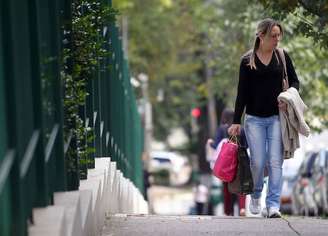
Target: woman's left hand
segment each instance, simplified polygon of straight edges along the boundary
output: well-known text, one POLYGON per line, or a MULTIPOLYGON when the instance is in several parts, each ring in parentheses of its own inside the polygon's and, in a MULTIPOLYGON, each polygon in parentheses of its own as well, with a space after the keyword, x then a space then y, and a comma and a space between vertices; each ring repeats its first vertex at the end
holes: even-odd
POLYGON ((212 139, 208 139, 207 142, 208 145, 212 145, 214 142, 214 140, 212 139))
POLYGON ((287 112, 287 104, 281 101, 278 101, 278 105, 279 109, 285 112, 286 110, 287 112))

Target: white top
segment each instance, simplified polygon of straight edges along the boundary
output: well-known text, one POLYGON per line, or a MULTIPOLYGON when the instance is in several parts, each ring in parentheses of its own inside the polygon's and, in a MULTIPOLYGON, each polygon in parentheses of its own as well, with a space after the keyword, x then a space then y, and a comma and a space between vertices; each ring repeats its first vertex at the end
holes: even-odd
POLYGON ((201 184, 194 188, 195 200, 195 202, 202 203, 206 203, 208 200, 208 189, 205 185, 201 184))

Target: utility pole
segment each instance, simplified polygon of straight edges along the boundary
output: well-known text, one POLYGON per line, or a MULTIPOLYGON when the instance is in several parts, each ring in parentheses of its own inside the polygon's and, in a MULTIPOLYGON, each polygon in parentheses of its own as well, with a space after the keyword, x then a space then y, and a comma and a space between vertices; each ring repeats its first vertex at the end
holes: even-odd
POLYGON ((207 52, 206 55, 205 63, 206 71, 205 73, 206 81, 208 96, 207 102, 208 120, 209 136, 213 138, 215 135, 216 130, 217 126, 217 118, 215 100, 213 89, 213 69, 210 64, 212 57, 212 56, 211 52, 207 52))
POLYGON ((148 169, 149 158, 149 154, 151 150, 152 136, 153 131, 152 112, 152 106, 150 102, 148 90, 148 75, 142 73, 138 75, 138 78, 141 83, 144 111, 144 128, 145 132, 144 147, 144 151, 146 155, 146 160, 144 160, 145 162, 146 168, 148 169))
POLYGON ((128 17, 126 16, 122 16, 122 41, 123 51, 125 52, 125 56, 127 60, 128 58, 128 17))

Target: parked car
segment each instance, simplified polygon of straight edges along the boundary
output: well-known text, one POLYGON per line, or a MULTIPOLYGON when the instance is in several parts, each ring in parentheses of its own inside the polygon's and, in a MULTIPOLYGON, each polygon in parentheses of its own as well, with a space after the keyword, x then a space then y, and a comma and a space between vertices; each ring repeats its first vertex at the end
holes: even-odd
POLYGON ((292 197, 293 189, 295 185, 296 184, 298 171, 302 162, 304 155, 300 150, 299 150, 294 153, 294 158, 289 160, 285 160, 283 164, 282 188, 281 194, 280 205, 280 211, 284 214, 292 214, 292 197))
POLYGON ((293 189, 292 200, 292 210, 293 214, 298 215, 318 215, 318 209, 316 203, 314 199, 314 183, 313 178, 314 168, 314 164, 318 156, 318 152, 312 152, 307 155, 301 165, 297 175, 297 179, 295 185, 293 189))
POLYGON ((281 204, 280 209, 283 214, 292 214, 292 198, 293 190, 298 178, 297 173, 295 175, 287 176, 283 176, 282 185, 281 198, 280 200, 281 204))
POLYGON ((315 161, 314 164, 314 169, 312 179, 313 179, 314 193, 314 200, 316 203, 319 213, 320 214, 324 214, 328 215, 328 201, 327 196, 328 192, 328 149, 321 149, 318 154, 318 156, 315 161))
POLYGON ((187 158, 178 154, 173 152, 159 151, 155 151, 150 153, 149 171, 152 175, 157 177, 160 182, 164 182, 170 185, 182 185, 188 182, 190 178, 191 172, 191 166, 187 158))

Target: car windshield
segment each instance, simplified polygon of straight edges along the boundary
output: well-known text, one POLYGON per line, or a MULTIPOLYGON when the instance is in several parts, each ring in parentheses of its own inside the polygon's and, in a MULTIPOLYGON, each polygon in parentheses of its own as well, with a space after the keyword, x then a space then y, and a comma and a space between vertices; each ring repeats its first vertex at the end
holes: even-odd
POLYGON ((312 168, 314 164, 315 158, 316 160, 317 153, 312 153, 308 155, 302 163, 302 165, 301 165, 299 170, 300 172, 303 177, 309 177, 311 176, 312 168))
POLYGON ((153 159, 160 162, 161 163, 170 163, 171 161, 169 159, 160 157, 154 157, 153 159))
POLYGON ((315 160, 317 156, 316 154, 312 154, 307 163, 306 172, 307 174, 311 174, 313 165, 314 165, 315 160))

